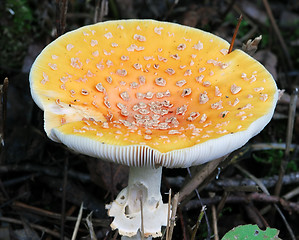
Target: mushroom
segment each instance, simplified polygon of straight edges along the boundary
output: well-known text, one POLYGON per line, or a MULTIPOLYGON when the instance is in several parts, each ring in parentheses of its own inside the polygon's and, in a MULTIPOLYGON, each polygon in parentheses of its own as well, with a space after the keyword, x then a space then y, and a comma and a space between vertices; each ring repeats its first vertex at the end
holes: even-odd
POLYGON ((80 28, 60 37, 47 46, 37 58, 30 71, 30 84, 32 96, 37 105, 44 111, 45 131, 50 139, 64 144, 71 149, 90 156, 130 166, 128 186, 120 192, 115 201, 108 205, 108 215, 114 217, 111 227, 118 230, 121 235, 133 238, 142 227, 145 237, 156 237, 161 235, 161 227, 167 224, 167 204, 163 204, 160 189, 162 167, 175 168, 199 165, 225 155, 242 146, 251 138, 260 132, 271 119, 278 97, 276 84, 269 72, 258 62, 242 51, 236 50, 227 54, 229 45, 225 40, 206 32, 177 24, 147 20, 121 20, 106 22, 80 28), (141 224, 141 212, 144 218, 141 224))

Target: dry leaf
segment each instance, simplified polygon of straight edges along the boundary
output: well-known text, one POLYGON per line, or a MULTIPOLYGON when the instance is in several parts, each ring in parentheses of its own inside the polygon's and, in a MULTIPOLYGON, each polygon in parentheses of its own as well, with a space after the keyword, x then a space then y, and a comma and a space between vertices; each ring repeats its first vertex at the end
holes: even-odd
POLYGON ((259 42, 262 40, 262 35, 259 36, 254 39, 255 40, 249 39, 245 45, 243 42, 242 50, 249 54, 250 55, 252 55, 257 51, 259 42))

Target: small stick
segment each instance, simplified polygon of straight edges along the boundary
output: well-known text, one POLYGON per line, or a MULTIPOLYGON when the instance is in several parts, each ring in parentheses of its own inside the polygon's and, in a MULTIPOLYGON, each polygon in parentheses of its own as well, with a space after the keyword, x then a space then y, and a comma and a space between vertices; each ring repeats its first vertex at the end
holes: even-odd
POLYGON ((90 214, 86 217, 86 221, 89 231, 91 240, 97 240, 96 234, 95 234, 92 222, 92 212, 90 212, 90 214))
MULTIPOLYGON (((180 220, 181 227, 182 231, 182 234, 183 240, 188 240, 187 235, 186 228, 185 224, 186 226, 183 215, 181 208, 178 208, 178 217, 180 220)), ((208 240, 210 240, 209 238, 208 240)))
POLYGON ((195 228, 192 233, 191 240, 194 240, 196 236, 196 234, 198 230, 202 220, 205 214, 206 210, 206 206, 202 206, 202 208, 196 223, 195 228))
MULTIPOLYGON (((59 220, 62 218, 61 214, 56 213, 46 210, 28 205, 21 202, 15 201, 11 205, 13 209, 18 210, 26 211, 27 212, 38 215, 39 216, 45 216, 52 219, 59 220)), ((108 220, 94 219, 93 222, 95 224, 98 226, 105 227, 106 229, 109 225, 109 221, 108 220)), ((76 221, 78 217, 66 216, 66 220, 69 221, 76 221)), ((84 221, 87 219, 83 218, 84 221)))
MULTIPOLYGON (((30 223, 29 222, 29 226, 42 232, 44 232, 48 234, 53 236, 54 237, 59 238, 60 234, 56 231, 50 229, 36 224, 30 223)), ((21 225, 25 224, 20 220, 15 219, 6 217, 0 217, 0 222, 6 222, 21 225)), ((69 238, 64 238, 64 240, 66 240, 69 238)))
POLYGON ((225 191, 224 192, 219 203, 217 207, 217 219, 220 213, 224 207, 226 201, 229 195, 229 192, 225 191))
MULTIPOLYGON (((116 240, 119 234, 118 235, 118 230, 116 230, 113 236, 112 240, 116 240)), ((107 236, 108 236, 108 235, 107 234, 107 236)))
POLYGON ((167 240, 169 239, 170 240, 172 239, 173 231, 175 225, 175 221, 177 209, 179 196, 179 191, 178 193, 174 195, 172 202, 172 209, 170 221, 170 225, 168 238, 167 240))
POLYGON ((79 212, 75 226, 71 240, 75 240, 76 238, 80 223, 82 218, 83 207, 83 203, 82 201, 79 212))
POLYGON ((241 22, 243 18, 242 14, 241 14, 238 20, 238 22, 233 35, 230 46, 228 52, 228 54, 232 52, 233 46, 238 32, 241 22))
POLYGON ((284 197, 281 198, 288 200, 296 196, 297 195, 299 195, 299 187, 298 187, 294 189, 293 189, 289 192, 282 196, 284 197))
POLYGON ((268 0, 263 0, 263 3, 267 13, 270 21, 275 33, 276 34, 278 39, 280 43, 280 45, 286 58, 288 66, 291 69, 289 70, 293 70, 294 68, 293 63, 291 59, 290 52, 289 54, 288 48, 284 40, 284 38, 281 33, 273 15, 271 8, 268 2, 268 0))
POLYGON ((103 21, 104 16, 108 15, 109 7, 108 9, 109 4, 108 6, 108 1, 106 0, 98 0, 96 1, 95 12, 94 19, 94 23, 101 22, 103 21))
POLYGON ((214 240, 219 240, 218 230, 217 223, 217 216, 216 209, 215 205, 212 205, 212 214, 213 224, 214 236, 214 240))
POLYGON ((109 8, 107 7, 109 7, 108 2, 108 0, 102 0, 101 7, 100 15, 99 17, 99 21, 102 22, 104 18, 104 16, 108 15, 109 8))
POLYGON ((141 239, 144 240, 144 223, 143 208, 142 196, 143 198, 142 194, 140 197, 140 201, 141 215, 141 239))
MULTIPOLYGON (((232 195, 228 196, 225 202, 226 203, 228 204, 233 203, 233 204, 240 203, 246 203, 246 205, 249 201, 253 202, 264 203, 273 203, 280 204, 286 211, 290 212, 294 212, 299 215, 299 203, 287 201, 284 197, 272 196, 274 195, 268 195, 264 193, 258 193, 254 192, 256 193, 251 193, 247 195, 232 195)), ((218 196, 216 196, 212 198, 203 198, 201 203, 199 200, 192 200, 187 203, 184 207, 185 212, 186 211, 190 211, 198 209, 201 205, 202 204, 209 206, 218 204, 222 201, 222 197, 218 196)), ((296 193, 296 191, 294 192, 297 196, 299 193, 299 186, 296 193)), ((285 196, 288 197, 290 196, 285 196)))
POLYGON ((171 204, 171 189, 169 189, 169 193, 168 206, 168 215, 167 220, 166 235, 166 240, 170 240, 169 237, 170 220, 171 204))
POLYGON ((57 37, 58 37, 64 33, 65 29, 66 22, 66 18, 68 6, 68 0, 56 0, 56 21, 57 37))
POLYGON ((96 0, 94 17, 94 23, 97 23, 98 21, 98 16, 101 0, 96 0))
POLYGON ((294 128, 294 123, 296 116, 296 104, 298 97, 298 88, 295 88, 291 96, 289 108, 288 121, 287 130, 286 147, 285 151, 285 155, 281 162, 279 176, 277 183, 275 187, 275 196, 279 196, 281 191, 283 180, 283 178, 285 174, 286 167, 289 161, 290 157, 290 151, 292 140, 294 128))
POLYGON ((190 194, 197 189, 200 184, 204 182, 214 171, 225 158, 226 156, 214 160, 214 161, 209 162, 203 166, 203 167, 196 175, 192 176, 188 168, 187 169, 191 178, 191 179, 185 186, 180 189, 180 193, 179 202, 181 202, 190 194))

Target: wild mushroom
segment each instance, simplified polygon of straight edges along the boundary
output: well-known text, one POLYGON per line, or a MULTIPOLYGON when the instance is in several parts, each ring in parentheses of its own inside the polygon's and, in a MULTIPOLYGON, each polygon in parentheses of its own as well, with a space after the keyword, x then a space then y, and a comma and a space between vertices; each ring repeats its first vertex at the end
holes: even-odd
POLYGON ((123 21, 110 21, 80 28, 60 37, 46 47, 35 61, 30 74, 30 83, 32 96, 36 103, 44 112, 45 130, 49 138, 57 142, 61 142, 75 151, 94 157, 131 166, 128 187, 121 191, 118 197, 109 207, 108 214, 115 218, 111 225, 113 229, 118 229, 120 234, 129 237, 134 236, 141 227, 141 200, 143 207, 143 224, 145 236, 161 236, 161 226, 167 225, 167 205, 163 204, 160 189, 162 167, 185 167, 201 164, 229 153, 245 144, 249 139, 259 133, 272 118, 277 99, 277 87, 272 77, 262 65, 240 50, 236 50, 227 55, 229 44, 221 38, 203 31, 176 24, 147 20, 127 20, 123 21))

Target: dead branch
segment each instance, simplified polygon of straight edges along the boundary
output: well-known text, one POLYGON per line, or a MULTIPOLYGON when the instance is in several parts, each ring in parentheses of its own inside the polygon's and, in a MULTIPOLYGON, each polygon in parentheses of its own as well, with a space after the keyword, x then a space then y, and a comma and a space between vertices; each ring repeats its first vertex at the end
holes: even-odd
POLYGON ((180 191, 179 202, 180 202, 195 190, 210 174, 214 172, 214 171, 219 165, 223 160, 225 158, 219 158, 206 164, 196 175, 192 177, 191 181, 184 186, 180 191))
MULTIPOLYGON (((47 210, 42 209, 37 207, 31 206, 21 202, 17 202, 17 201, 12 204, 12 208, 15 210, 23 211, 41 216, 47 217, 51 219, 60 220, 61 218, 61 214, 52 212, 47 210)), ((108 227, 110 223, 109 220, 97 219, 93 219, 93 224, 96 224, 97 226, 108 227)), ((77 217, 67 216, 66 216, 65 220, 68 221, 77 221, 77 217)), ((86 221, 85 217, 81 220, 86 221)))
MULTIPOLYGON (((215 181, 212 182, 205 187, 205 190, 212 191, 222 191, 223 189, 242 186, 256 186, 256 183, 251 179, 247 178, 244 178, 240 179, 226 179, 215 181)), ((285 175, 284 176, 282 182, 284 186, 287 185, 294 184, 298 184, 299 182, 299 172, 295 172, 285 175)), ((263 183, 263 185, 267 187, 265 188, 270 188, 274 187, 278 179, 277 175, 274 176, 265 178, 258 179, 263 183)))
POLYGON ((291 59, 290 54, 288 50, 288 48, 281 33, 273 15, 271 8, 268 2, 268 0, 263 0, 263 3, 269 18, 275 33, 276 34, 279 41, 280 45, 282 48, 284 54, 286 58, 289 69, 294 69, 293 63, 291 59))
POLYGON ((275 187, 275 196, 279 196, 281 191, 282 185, 283 176, 285 175, 285 171, 290 159, 290 152, 293 135, 295 118, 296 118, 296 104, 298 97, 298 88, 295 88, 291 96, 291 102, 290 100, 288 119, 287 131, 286 144, 285 155, 281 162, 279 175, 277 183, 275 187))
MULTIPOLYGON (((29 222, 29 226, 33 228, 42 231, 40 232, 45 232, 54 237, 58 238, 60 237, 60 233, 57 232, 50 229, 36 224, 30 223, 29 222)), ((20 220, 19 220, 12 218, 4 217, 0 217, 0 222, 6 222, 14 224, 23 225, 23 222, 20 220)), ((70 239, 65 237, 64 240, 68 240, 70 239)))
MULTIPOLYGON (((291 202, 277 196, 268 195, 264 193, 250 193, 252 194, 244 195, 231 195, 227 197, 225 203, 228 204, 247 203, 251 201, 256 202, 265 203, 269 204, 270 203, 274 203, 279 204, 286 210, 290 213, 294 212, 298 214, 299 214, 299 203, 293 202, 291 202)), ((222 196, 216 196, 212 198, 203 198, 201 199, 203 204, 209 206, 218 204, 222 200, 222 196)), ((201 207, 200 201, 196 199, 197 200, 191 200, 187 203, 185 204, 184 209, 188 211, 201 207)))

